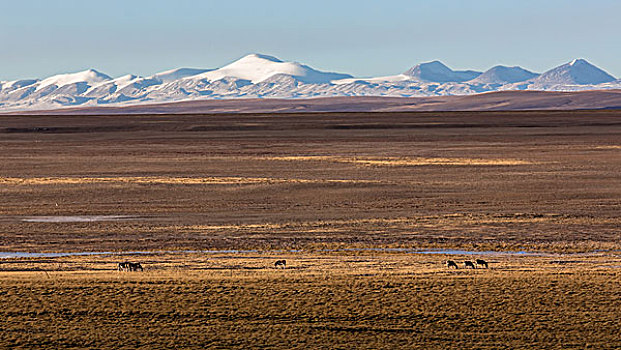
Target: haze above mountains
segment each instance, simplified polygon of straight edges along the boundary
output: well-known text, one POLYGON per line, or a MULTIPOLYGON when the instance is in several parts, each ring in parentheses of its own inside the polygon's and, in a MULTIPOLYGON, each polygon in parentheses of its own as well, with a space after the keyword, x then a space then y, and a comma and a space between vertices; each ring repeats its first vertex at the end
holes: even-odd
POLYGON ((369 78, 356 78, 346 74, 320 71, 296 62, 284 62, 272 56, 257 54, 251 54, 219 69, 179 68, 159 73, 149 77, 130 75, 114 78, 92 69, 76 73, 56 75, 42 80, 34 79, 10 81, 0 81, 0 112, 35 110, 45 110, 69 107, 120 106, 196 100, 247 98, 299 98, 349 96, 421 97, 455 95, 469 95, 486 92, 513 90, 568 91, 621 89, 621 81, 583 59, 577 59, 539 74, 519 67, 495 66, 484 72, 468 70, 455 71, 438 61, 419 64, 398 75, 369 78))

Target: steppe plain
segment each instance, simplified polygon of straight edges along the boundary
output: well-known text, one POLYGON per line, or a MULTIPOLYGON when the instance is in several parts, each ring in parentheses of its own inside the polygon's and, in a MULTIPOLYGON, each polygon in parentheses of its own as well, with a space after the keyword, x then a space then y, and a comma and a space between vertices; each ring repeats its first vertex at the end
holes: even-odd
POLYGON ((63 116, 0 116, 0 252, 111 252, 100 255, 72 256, 28 256, 0 259, 0 348, 419 348, 423 349, 504 348, 612 349, 621 347, 618 327, 621 311, 621 114, 619 110, 581 111, 479 112, 325 113, 63 116), (490 269, 448 270, 443 264, 448 258, 460 262, 477 258, 489 260, 490 269), (116 263, 126 260, 143 262, 145 272, 116 272, 116 263), (288 269, 274 269, 274 260, 286 258, 288 269), (448 250, 482 252, 474 254, 452 254, 448 250))

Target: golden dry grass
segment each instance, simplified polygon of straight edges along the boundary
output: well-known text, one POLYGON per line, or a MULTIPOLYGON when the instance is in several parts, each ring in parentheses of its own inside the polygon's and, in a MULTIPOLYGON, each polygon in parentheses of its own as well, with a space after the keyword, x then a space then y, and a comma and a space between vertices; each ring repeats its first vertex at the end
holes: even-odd
MULTIPOLYGON (((180 227, 176 229, 213 231, 224 230, 238 231, 245 230, 261 230, 270 231, 286 229, 316 229, 328 232, 349 227, 398 227, 404 229, 413 229, 426 226, 452 228, 474 225, 482 226, 524 223, 549 223, 569 225, 585 224, 602 224, 621 225, 621 217, 601 219, 590 217, 574 217, 555 214, 542 214, 515 213, 499 216, 491 215, 479 216, 464 214, 455 214, 440 216, 403 217, 395 218, 372 218, 348 220, 326 220, 299 222, 269 223, 226 225, 193 225, 180 227)), ((161 227, 162 230, 169 230, 173 227, 161 227)))
POLYGON ((312 114, 304 115, 236 115, 40 117, 0 116, 0 251, 131 251, 255 249, 249 254, 160 254, 0 260, 0 348, 20 349, 43 348, 283 348, 556 349, 619 348, 621 240, 619 234, 621 204, 619 111, 577 111, 573 112, 312 114), (385 248, 427 248, 506 251, 525 250, 554 254, 541 256, 493 255, 490 270, 446 270, 441 261, 451 258, 462 262, 475 256, 415 255, 385 248), (25 217, 127 214, 125 220, 78 223, 26 222, 25 217), (117 273, 114 264, 126 259, 145 263, 145 273, 117 273), (287 271, 273 269, 273 261, 284 257, 290 263, 287 271))
MULTIPOLYGON (((0 272, 0 347, 15 349, 46 348, 163 348, 188 349, 211 348, 243 349, 256 347, 282 349, 305 348, 431 349, 466 348, 489 349, 614 349, 621 346, 617 320, 621 311, 621 290, 620 259, 605 255, 544 258, 528 257, 490 257, 491 269, 449 271, 442 266, 443 256, 415 256, 399 254, 347 255, 243 255, 239 257, 193 255, 128 257, 145 261, 146 273, 115 273, 113 258, 63 258, 7 264, 6 268, 37 269, 46 271, 0 272), (271 267, 274 258, 287 257, 289 269, 278 270, 271 267)), ((459 261, 467 257, 450 257, 459 261)))
POLYGON ((99 183, 124 184, 156 185, 160 184, 177 185, 203 185, 218 184, 225 185, 248 184, 306 183, 371 183, 380 181, 359 181, 344 179, 306 179, 284 178, 264 178, 242 177, 158 177, 150 176, 134 177, 119 176, 115 177, 28 177, 24 178, 18 177, 0 177, 0 185, 43 185, 58 184, 69 185, 99 183))
POLYGON ((319 161, 339 163, 345 163, 365 166, 388 167, 405 167, 434 165, 475 166, 497 166, 520 165, 528 165, 534 163, 527 160, 494 158, 490 159, 472 158, 455 158, 433 157, 418 157, 414 158, 404 157, 364 158, 355 157, 317 156, 283 156, 281 157, 267 157, 261 158, 267 160, 292 161, 319 161))
POLYGON ((348 246, 373 247, 443 247, 504 250, 577 251, 621 249, 618 229, 621 204, 619 137, 618 111, 580 111, 572 112, 450 113, 375 113, 285 115, 125 116, 87 117, 0 117, 0 198, 0 251, 150 250, 175 249, 293 249, 348 246), (129 215, 133 220, 67 224, 22 222, 27 216, 129 215))
POLYGON ((595 146, 595 149, 613 149, 611 150, 621 149, 621 145, 606 145, 604 146, 595 146))

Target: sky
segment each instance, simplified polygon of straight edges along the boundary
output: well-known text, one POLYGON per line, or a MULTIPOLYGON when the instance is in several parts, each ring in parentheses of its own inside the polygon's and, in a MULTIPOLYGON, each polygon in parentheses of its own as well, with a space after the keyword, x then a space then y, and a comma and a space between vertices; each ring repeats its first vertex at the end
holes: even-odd
POLYGON ((193 0, 116 0, 96 1, 74 0, 0 0, 0 80, 36 78, 93 68, 112 76, 119 76, 130 73, 147 76, 157 72, 179 67, 218 68, 247 54, 256 52, 272 55, 286 61, 298 61, 318 69, 347 73, 361 77, 397 74, 418 63, 438 59, 454 69, 485 70, 497 64, 518 65, 538 73, 578 58, 584 58, 617 77, 621 77, 621 1, 617 0, 393 0, 298 0, 227 1, 193 0))

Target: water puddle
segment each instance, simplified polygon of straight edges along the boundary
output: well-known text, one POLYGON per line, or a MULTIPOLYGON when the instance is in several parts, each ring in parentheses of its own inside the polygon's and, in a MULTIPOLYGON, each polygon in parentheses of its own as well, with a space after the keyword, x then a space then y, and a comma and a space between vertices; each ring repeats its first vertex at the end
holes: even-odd
POLYGON ((0 252, 0 259, 23 258, 51 258, 58 257, 81 256, 112 256, 135 255, 153 255, 174 254, 193 253, 216 254, 240 254, 257 253, 257 250, 183 250, 181 251, 135 251, 113 252, 109 251, 95 252, 73 252, 51 253, 14 252, 0 252))
POLYGON ((427 250, 425 251, 417 251, 411 253, 422 254, 433 254, 456 255, 467 255, 502 256, 516 256, 553 256, 556 254, 534 252, 520 251, 476 251, 454 250, 427 250))
MULTIPOLYGON (((54 257, 77 256, 104 255, 111 255, 115 253, 110 252, 81 252, 59 253, 41 253, 19 252, 0 252, 0 259, 23 258, 50 258, 54 257)), ((138 254, 141 252, 129 252, 126 254, 138 254)))
POLYGON ((20 219, 22 222, 41 223, 68 223, 91 222, 114 221, 120 221, 140 219, 136 216, 122 215, 83 215, 81 216, 32 216, 20 219))
POLYGON ((333 252, 344 251, 363 251, 386 252, 397 252, 413 254, 426 254, 449 255, 464 255, 505 256, 556 256, 557 254, 533 252, 521 251, 473 251, 448 249, 431 249, 425 250, 410 248, 345 248, 341 249, 326 249, 321 251, 333 252))
MULTIPOLYGON (((193 253, 198 254, 242 254, 263 253, 267 254, 286 253, 312 253, 317 251, 291 250, 279 250, 269 251, 247 250, 171 250, 169 251, 132 251, 114 252, 110 251, 90 252, 73 252, 51 253, 15 252, 0 252, 0 259, 23 258, 47 258, 77 256, 112 256, 135 255, 152 255, 175 254, 193 253)), ((446 249, 429 249, 425 250, 410 248, 344 248, 340 249, 323 249, 318 252, 356 252, 360 251, 379 252, 397 252, 411 254, 461 255, 474 256, 527 256, 550 257, 577 256, 587 256, 600 253, 605 253, 605 251, 596 251, 588 253, 569 253, 565 254, 521 251, 474 251, 446 249)))

